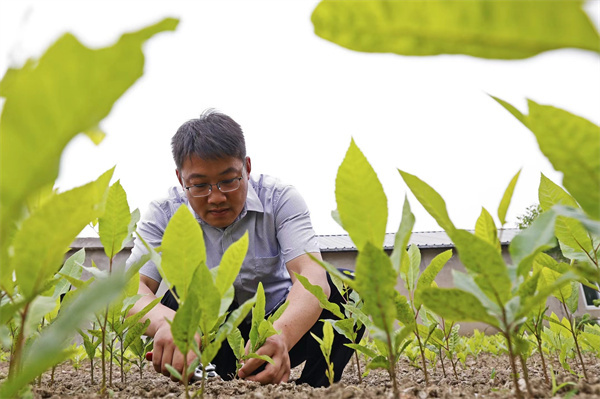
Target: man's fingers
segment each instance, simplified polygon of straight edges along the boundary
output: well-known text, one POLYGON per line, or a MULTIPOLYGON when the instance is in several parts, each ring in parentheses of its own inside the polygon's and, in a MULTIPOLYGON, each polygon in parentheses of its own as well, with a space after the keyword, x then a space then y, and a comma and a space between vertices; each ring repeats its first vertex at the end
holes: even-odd
POLYGON ((265 361, 260 359, 254 358, 250 358, 244 363, 243 367, 239 370, 238 375, 241 378, 246 378, 248 377, 264 363, 265 363, 265 361))

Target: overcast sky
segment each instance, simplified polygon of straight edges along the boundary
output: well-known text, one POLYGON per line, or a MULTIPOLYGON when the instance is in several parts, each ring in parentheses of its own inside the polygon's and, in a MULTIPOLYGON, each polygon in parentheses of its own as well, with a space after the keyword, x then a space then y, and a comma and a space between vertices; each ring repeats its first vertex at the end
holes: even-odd
MULTIPOLYGON (((119 100, 101 126, 109 136, 96 148, 86 137, 77 136, 64 152, 58 184, 63 190, 86 183, 116 164, 116 175, 128 193, 130 206, 145 211, 149 201, 165 196, 168 188, 177 183, 170 151, 170 138, 182 123, 211 107, 228 114, 243 126, 254 173, 272 174, 297 187, 308 203, 317 235, 344 233, 329 215, 335 207, 335 176, 352 137, 375 168, 387 194, 390 213, 387 232, 396 231, 406 193, 416 217, 415 231, 441 230, 408 191, 396 169, 413 173, 431 185, 445 198, 451 218, 458 227, 472 229, 483 205, 495 218, 501 197, 512 176, 521 168, 522 173, 507 217, 511 228, 527 206, 536 203, 540 172, 559 184, 562 178, 542 155, 532 134, 486 94, 496 95, 526 112, 526 99, 559 107, 600 124, 600 56, 592 53, 570 49, 548 52, 523 61, 492 61, 463 56, 411 57, 353 52, 323 40, 315 35, 309 18, 318 1, 32 1, 0 1, 0 73, 30 57, 36 58, 64 32, 72 32, 88 46, 101 47, 112 44, 123 32, 136 30, 170 15, 181 19, 178 30, 157 35, 145 44, 146 63, 144 76, 119 100)), ((598 25, 600 1, 588 3, 591 18, 598 25)))

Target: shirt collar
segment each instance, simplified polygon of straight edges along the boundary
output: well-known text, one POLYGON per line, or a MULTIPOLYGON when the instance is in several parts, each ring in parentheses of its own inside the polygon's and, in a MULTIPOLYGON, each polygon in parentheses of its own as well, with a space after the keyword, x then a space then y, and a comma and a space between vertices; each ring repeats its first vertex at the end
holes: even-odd
POLYGON ((257 212, 264 213, 264 209, 262 204, 252 184, 252 182, 250 179, 248 186, 248 190, 246 202, 245 207, 244 207, 246 211, 252 211, 257 212))

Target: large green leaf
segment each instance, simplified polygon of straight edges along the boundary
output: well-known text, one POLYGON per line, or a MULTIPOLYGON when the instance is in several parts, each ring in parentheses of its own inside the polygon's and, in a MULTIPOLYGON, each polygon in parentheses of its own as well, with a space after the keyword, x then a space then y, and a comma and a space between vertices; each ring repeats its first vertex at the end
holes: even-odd
POLYGON ((25 220, 16 234, 13 242, 14 250, 14 255, 8 267, 3 264, 2 273, 12 274, 11 269, 15 271, 17 282, 23 295, 30 298, 36 295, 44 288, 48 279, 54 276, 61 266, 65 253, 75 238, 87 224, 102 214, 108 186, 114 169, 110 169, 95 181, 55 196, 25 220))
POLYGON ((388 215, 387 198, 375 172, 353 140, 342 163, 338 169, 335 192, 338 211, 344 228, 360 252, 367 241, 377 246, 383 246, 385 235, 388 215))
POLYGON ((167 30, 175 30, 178 20, 169 18, 139 31, 123 35, 116 44, 109 47, 93 50, 83 46, 72 34, 65 34, 54 43, 39 60, 26 63, 20 70, 8 69, 0 84, 0 95, 5 98, 0 125, 0 217, 2 221, 0 235, 4 243, 13 223, 21 214, 21 208, 27 196, 35 189, 53 184, 58 174, 60 156, 65 146, 76 134, 94 129, 109 113, 114 103, 143 73, 144 59, 142 44, 156 33, 167 30))
POLYGON ((123 244, 128 234, 128 228, 131 218, 129 207, 127 200, 127 196, 119 180, 109 187, 104 214, 99 219, 99 234, 100 240, 104 248, 105 253, 110 260, 123 248, 123 244))
POLYGON ((499 326, 498 321, 493 317, 487 313, 486 309, 476 297, 470 293, 454 288, 448 289, 429 287, 431 288, 425 288, 419 292, 420 300, 430 309, 442 317, 448 320, 463 321, 477 321, 485 323, 495 327, 499 326))
POLYGON ((545 105, 541 105, 529 100, 529 115, 520 114, 513 106, 497 98, 495 99, 534 133, 542 152, 548 159, 556 170, 563 173, 563 185, 587 213, 596 220, 600 219, 600 127, 590 121, 561 109, 545 105))
POLYGON ((194 273, 195 269, 202 263, 206 263, 206 257, 204 240, 202 231, 198 222, 194 217, 186 206, 182 205, 175 213, 169 222, 164 233, 161 247, 162 251, 162 255, 161 268, 167 281, 177 288, 177 292, 180 298, 185 301, 187 295, 190 278, 194 273))
POLYGON ((356 263, 355 278, 355 286, 357 290, 364 302, 363 311, 372 317, 374 325, 389 334, 392 332, 396 314, 396 307, 394 299, 394 294, 397 277, 389 258, 382 248, 376 247, 368 241, 362 251, 359 251, 356 263))
POLYGON ((316 35, 342 46, 357 51, 394 53, 404 55, 463 54, 490 59, 520 59, 530 57, 545 51, 561 48, 571 47, 600 52, 600 40, 594 27, 582 8, 582 1, 436 1, 344 1, 324 0, 316 7, 311 17, 316 35))
POLYGON ((516 185, 521 171, 519 170, 516 174, 511 180, 509 184, 504 193, 498 209, 498 215, 501 225, 504 225, 506 222, 506 214, 512 198, 514 191, 516 185))
POLYGON ((407 185, 417 199, 427 211, 436 221, 440 227, 446 231, 450 235, 455 228, 448 214, 445 202, 441 196, 430 186, 417 177, 406 172, 399 170, 399 172, 407 185))

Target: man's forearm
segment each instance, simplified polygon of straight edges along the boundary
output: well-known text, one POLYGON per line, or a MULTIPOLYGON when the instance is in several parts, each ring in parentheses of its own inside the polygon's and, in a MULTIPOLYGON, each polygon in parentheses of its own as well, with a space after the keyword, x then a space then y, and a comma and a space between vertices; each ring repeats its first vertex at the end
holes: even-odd
MULTIPOLYGON (((174 316, 175 311, 159 303, 152 308, 141 320, 142 322, 148 319, 151 322, 145 334, 153 337, 160 326, 168 320, 172 320, 174 316)), ((144 284, 141 284, 137 294, 143 295, 135 304, 130 311, 129 316, 137 313, 143 309, 150 303, 157 298, 154 292, 144 284)))
MULTIPOLYGON (((295 345, 306 332, 308 332, 317 321, 322 311, 317 298, 304 288, 304 287, 297 279, 293 285, 288 296, 289 305, 281 316, 273 325, 283 336, 289 350, 295 345)), ((306 276, 312 284, 321 286, 328 297, 330 293, 330 288, 326 276, 323 272, 319 271, 313 275, 306 276)))

